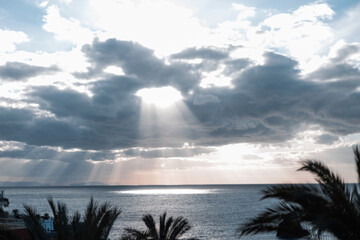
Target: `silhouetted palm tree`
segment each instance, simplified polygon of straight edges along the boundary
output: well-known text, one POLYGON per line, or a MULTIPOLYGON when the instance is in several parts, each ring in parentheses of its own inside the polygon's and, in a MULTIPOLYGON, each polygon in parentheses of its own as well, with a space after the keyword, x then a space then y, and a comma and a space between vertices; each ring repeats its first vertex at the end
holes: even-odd
POLYGON ((31 234, 34 240, 47 240, 48 238, 46 234, 45 230, 42 226, 40 220, 40 216, 37 212, 36 209, 30 206, 26 205, 24 205, 25 213, 24 222, 26 227, 27 227, 31 234))
MULTIPOLYGON (((143 216, 142 220, 146 224, 147 229, 143 231, 141 230, 127 228, 124 230, 128 233, 120 239, 125 240, 177 240, 191 229, 189 222, 183 217, 179 217, 175 219, 172 217, 166 219, 166 213, 163 213, 160 217, 160 221, 159 228, 157 228, 154 218, 150 214, 143 216)), ((196 238, 190 238, 187 240, 199 240, 196 238)))
MULTIPOLYGON (((54 226, 58 240, 107 240, 111 229, 115 221, 121 212, 122 211, 118 208, 106 203, 99 205, 92 198, 87 206, 83 220, 82 222, 80 213, 76 211, 74 215, 70 218, 69 218, 66 204, 61 202, 55 203, 52 198, 48 198, 48 202, 51 208, 54 218, 54 226)), ((26 214, 25 221, 26 225, 36 240, 44 240, 48 239, 41 225, 39 216, 33 208, 24 205, 26 214)))
POLYGON ((339 239, 360 239, 360 196, 359 192, 360 182, 360 155, 359 148, 357 145, 353 150, 355 157, 356 168, 358 175, 358 183, 354 185, 346 185, 341 177, 333 172, 321 162, 312 160, 307 160, 302 162, 302 167, 297 171, 307 171, 315 175, 317 184, 287 184, 271 186, 263 191, 263 199, 267 199, 271 198, 281 200, 275 206, 268 208, 262 213, 240 226, 238 230, 240 237, 244 235, 266 232, 276 231, 280 223, 286 218, 290 218, 296 221, 309 224, 312 228, 313 232, 319 236, 325 232, 329 232, 339 239))

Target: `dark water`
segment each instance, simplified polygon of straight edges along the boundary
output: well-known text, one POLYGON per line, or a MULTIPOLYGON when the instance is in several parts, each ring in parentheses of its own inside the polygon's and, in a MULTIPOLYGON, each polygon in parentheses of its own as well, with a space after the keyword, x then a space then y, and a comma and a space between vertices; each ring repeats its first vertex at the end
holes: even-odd
MULTIPOLYGON (((4 210, 10 211, 13 209, 23 210, 23 204, 33 205, 40 213, 50 213, 51 211, 46 200, 48 196, 52 196, 55 201, 60 200, 66 203, 69 209, 70 216, 74 210, 79 210, 83 213, 88 202, 92 195, 96 201, 101 202, 107 201, 122 208, 122 213, 114 225, 110 238, 117 239, 121 236, 125 227, 142 228, 144 225, 141 220, 142 215, 150 213, 158 220, 158 216, 165 211, 171 216, 182 216, 188 219, 193 227, 189 235, 203 239, 225 240, 238 239, 236 236, 236 228, 247 219, 254 216, 260 211, 272 203, 268 201, 259 201, 261 196, 260 192, 266 185, 217 185, 215 186, 165 186, 153 187, 133 186, 129 187, 123 186, 66 187, 45 187, 1 188, 5 191, 5 195, 10 201, 10 206, 4 210)), ((244 239, 276 239, 275 233, 264 235, 257 235, 245 237, 244 239)))

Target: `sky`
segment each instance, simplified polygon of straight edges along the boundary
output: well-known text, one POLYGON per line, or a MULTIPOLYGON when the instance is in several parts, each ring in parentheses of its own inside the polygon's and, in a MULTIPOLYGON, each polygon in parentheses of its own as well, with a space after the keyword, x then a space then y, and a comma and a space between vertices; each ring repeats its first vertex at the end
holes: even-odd
POLYGON ((297 171, 303 159, 320 159, 345 178, 347 182, 357 181, 351 148, 360 142, 360 42, 359 1, 329 1, 246 0, 242 1, 188 0, 34 0, 0 1, 0 182, 15 184, 31 183, 57 185, 94 184, 138 185, 292 183, 312 181, 312 176, 297 171))

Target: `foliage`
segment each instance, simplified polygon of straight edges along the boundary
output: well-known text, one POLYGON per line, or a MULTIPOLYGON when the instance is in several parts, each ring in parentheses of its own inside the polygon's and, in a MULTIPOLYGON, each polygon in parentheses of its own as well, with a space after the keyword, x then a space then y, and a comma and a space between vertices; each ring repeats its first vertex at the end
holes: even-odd
POLYGON ((34 240, 47 240, 47 236, 46 233, 41 224, 39 215, 36 210, 36 209, 30 206, 26 205, 24 205, 25 215, 24 220, 23 218, 26 227, 27 227, 33 237, 34 240))
MULTIPOLYGON (((81 213, 77 212, 71 217, 68 216, 68 210, 66 204, 61 202, 55 203, 51 197, 48 201, 54 217, 54 226, 58 240, 107 240, 113 225, 118 216, 120 215, 121 211, 118 207, 115 207, 108 203, 104 203, 100 205, 91 198, 88 204, 82 221, 81 213)), ((31 207, 24 205, 26 214, 25 221, 26 225, 34 237, 35 240, 44 240, 48 239, 47 235, 42 227, 36 210, 31 207)))
MULTIPOLYGON (((149 215, 144 215, 142 219, 145 224, 147 229, 143 231, 144 230, 140 230, 129 228, 124 230, 128 233, 121 238, 123 240, 177 240, 181 237, 191 229, 189 222, 185 218, 181 217, 174 218, 170 217, 166 220, 166 213, 163 213, 159 219, 160 221, 159 228, 156 227, 155 221, 152 215, 148 214, 149 215)), ((190 238, 187 240, 197 240, 197 238, 190 238)))
POLYGON ((19 211, 18 209, 13 209, 12 212, 15 218, 19 219, 20 218, 19 211))
POLYGON ((280 201, 257 216, 240 226, 238 230, 240 237, 245 235, 266 232, 276 231, 279 224, 285 217, 290 217, 299 222, 309 224, 314 232, 319 236, 325 232, 329 232, 339 239, 360 239, 360 196, 359 192, 360 180, 360 155, 359 148, 357 145, 353 150, 355 157, 356 168, 358 175, 358 183, 354 185, 346 185, 341 177, 333 172, 325 165, 319 161, 311 160, 302 161, 302 167, 297 171, 306 171, 312 173, 315 177, 317 184, 290 184, 276 185, 269 187, 262 191, 263 195, 263 199, 278 199, 280 201))

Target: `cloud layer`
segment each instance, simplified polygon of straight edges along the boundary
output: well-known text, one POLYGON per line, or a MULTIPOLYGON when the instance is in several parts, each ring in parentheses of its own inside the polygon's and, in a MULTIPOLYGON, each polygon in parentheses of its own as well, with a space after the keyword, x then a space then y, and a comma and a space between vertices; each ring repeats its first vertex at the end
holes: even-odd
POLYGON ((233 3, 225 12, 233 14, 221 22, 209 24, 194 16, 197 12, 170 2, 155 1, 151 4, 141 1, 93 1, 90 5, 83 10, 96 18, 97 22, 82 14, 72 17, 76 10, 72 8, 74 1, 44 2, 35 6, 41 14, 41 24, 25 32, 0 29, 0 50, 5 56, 0 63, 0 159, 16 170, 21 164, 32 170, 21 173, 32 181, 31 173, 36 172, 43 177, 42 182, 46 182, 51 174, 56 174, 55 183, 68 176, 73 176, 68 182, 95 181, 115 169, 130 180, 137 174, 152 174, 161 168, 165 172, 176 169, 192 171, 197 168, 232 169, 240 166, 278 166, 295 167, 289 149, 296 149, 297 144, 304 146, 304 153, 311 151, 306 142, 312 146, 320 146, 328 152, 333 147, 343 148, 359 141, 360 125, 360 44, 342 39, 351 31, 356 32, 357 24, 352 28, 339 28, 336 24, 352 19, 359 6, 339 16, 327 3, 312 3, 282 12, 261 9, 233 3), (137 93, 142 89, 172 87, 181 93, 182 99, 166 109, 147 104, 137 93), (241 161, 226 161, 233 158, 223 149, 235 145, 243 150, 241 161), (54 52, 30 51, 32 41, 44 37, 44 49, 62 49, 54 52), (287 149, 275 155, 270 146, 287 149), (263 154, 257 154, 258 149, 268 149, 263 154), (83 177, 76 177, 76 171, 82 171, 83 177), (41 174, 42 169, 54 169, 46 173, 41 174), (16 158, 15 164, 8 162, 16 158), (113 24, 115 18, 120 24, 113 24), (32 29, 36 37, 31 36, 32 29))
MULTIPOLYGON (((346 48, 340 50, 339 55, 330 62, 308 76, 301 75, 296 60, 273 52, 264 52, 264 64, 255 64, 249 59, 234 59, 229 57, 232 49, 191 48, 172 56, 170 64, 156 57, 151 50, 133 42, 110 39, 103 42, 96 40, 90 45, 84 45, 83 50, 91 65, 86 73, 73 73, 81 79, 89 75, 97 80, 85 83, 91 92, 91 96, 70 88, 60 89, 55 86, 34 86, 26 93, 27 101, 38 105, 40 110, 51 113, 51 117, 38 116, 29 109, 3 108, 1 126, 5 130, 2 134, 2 140, 18 141, 33 145, 41 145, 58 146, 63 148, 100 149, 117 149, 133 147, 145 147, 140 136, 141 99, 134 94, 140 89, 152 87, 172 86, 182 92, 185 106, 195 118, 194 125, 181 126, 184 130, 192 133, 181 137, 168 135, 162 132, 167 126, 159 126, 156 132, 147 139, 146 147, 168 147, 167 143, 179 146, 184 145, 184 139, 198 146, 212 146, 243 142, 263 143, 268 142, 279 142, 289 140, 298 132, 311 125, 318 126, 330 134, 340 136, 359 131, 360 107, 355 103, 359 100, 359 69, 346 63, 336 62, 336 58, 344 58, 346 48), (219 87, 203 88, 199 87, 202 73, 218 69, 221 65, 224 70, 221 74, 230 76, 232 87, 219 87), (109 66, 117 66, 124 70, 124 75, 118 76, 102 71, 109 66), (202 59, 201 63, 191 63, 178 60, 202 59), (156 144, 161 137, 164 145, 160 146, 156 144)), ((56 67, 45 68, 16 63, 7 63, 0 70, 1 78, 20 80, 24 78, 56 70, 56 67)))

